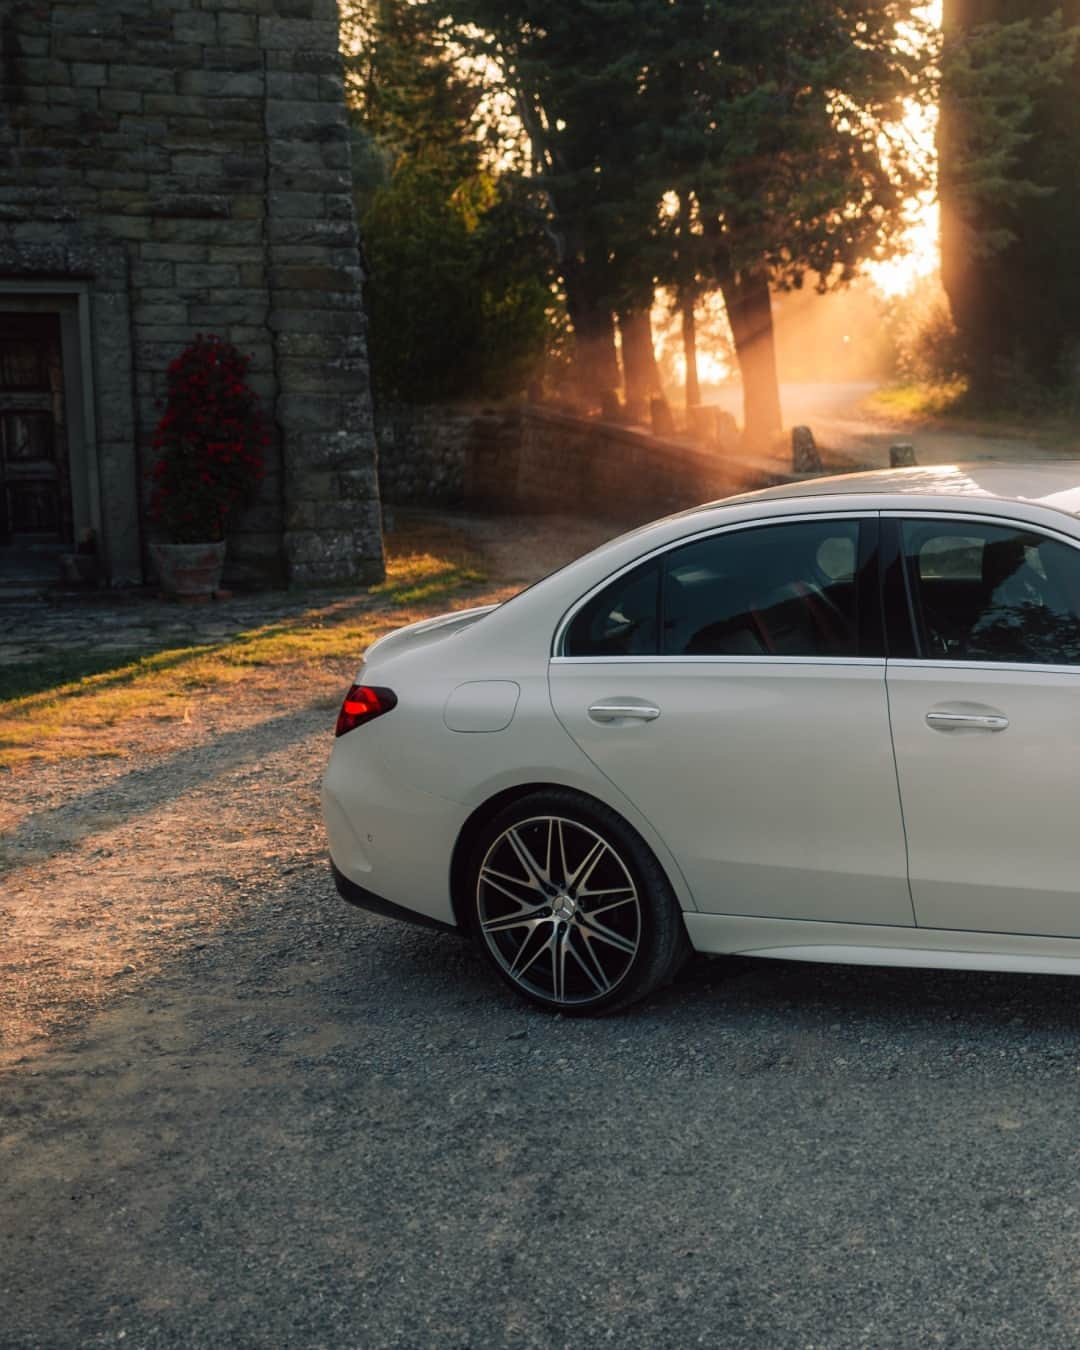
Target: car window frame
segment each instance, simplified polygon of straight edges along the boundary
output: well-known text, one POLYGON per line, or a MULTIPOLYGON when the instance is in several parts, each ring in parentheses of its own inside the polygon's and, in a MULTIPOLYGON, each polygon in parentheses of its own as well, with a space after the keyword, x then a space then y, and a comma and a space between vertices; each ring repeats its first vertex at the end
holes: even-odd
POLYGON ((562 664, 658 663, 705 664, 846 665, 882 666, 886 656, 884 628, 880 599, 879 557, 880 537, 880 511, 863 509, 805 512, 712 526, 657 546, 611 572, 582 595, 563 614, 554 631, 549 661, 562 664), (576 616, 603 590, 618 581, 622 576, 681 548, 727 534, 790 524, 831 522, 855 520, 859 526, 856 548, 856 626, 858 646, 877 646, 877 654, 850 656, 777 655, 766 653, 746 655, 653 654, 641 655, 565 655, 565 641, 576 616))
POLYGON ((890 664, 954 670, 1027 671, 1080 674, 1080 664, 1014 661, 990 661, 973 658, 954 659, 926 655, 923 648, 923 632, 917 611, 918 604, 908 559, 903 545, 902 528, 904 522, 930 522, 949 521, 957 524, 1006 526, 1061 543, 1080 553, 1080 539, 1049 526, 998 513, 960 512, 953 510, 914 510, 893 509, 881 512, 883 569, 882 574, 883 609, 886 620, 886 646, 890 664), (906 615, 907 629, 905 634, 901 615, 906 615))

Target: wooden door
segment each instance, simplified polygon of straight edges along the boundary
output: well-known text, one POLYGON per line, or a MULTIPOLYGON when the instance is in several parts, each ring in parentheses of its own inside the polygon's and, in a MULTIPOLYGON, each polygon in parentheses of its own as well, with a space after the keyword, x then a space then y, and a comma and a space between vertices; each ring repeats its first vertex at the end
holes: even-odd
POLYGON ((16 551, 71 545, 73 532, 62 370, 59 315, 52 314, 0 312, 0 544, 16 551))

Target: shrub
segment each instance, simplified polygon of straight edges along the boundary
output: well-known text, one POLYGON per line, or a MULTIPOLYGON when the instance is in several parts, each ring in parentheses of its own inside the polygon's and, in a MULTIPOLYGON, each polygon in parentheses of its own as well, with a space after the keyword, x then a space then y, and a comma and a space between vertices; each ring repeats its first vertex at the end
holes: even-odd
POLYGON ((263 472, 263 453, 269 440, 255 394, 246 381, 250 359, 220 337, 199 335, 168 367, 168 393, 166 407, 156 429, 153 444, 159 455, 152 469, 150 515, 174 543, 210 542, 223 538, 230 512, 250 499, 263 472))

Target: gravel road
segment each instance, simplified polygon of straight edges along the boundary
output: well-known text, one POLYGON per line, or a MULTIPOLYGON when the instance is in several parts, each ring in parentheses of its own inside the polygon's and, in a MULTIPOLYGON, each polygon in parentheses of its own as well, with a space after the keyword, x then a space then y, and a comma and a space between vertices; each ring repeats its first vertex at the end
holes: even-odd
POLYGON ((589 1023, 550 1017, 517 1004, 466 942, 357 913, 339 902, 325 867, 316 796, 333 711, 301 699, 264 722, 137 765, 59 766, 12 785, 28 794, 17 869, 3 880, 0 909, 14 926, 59 906, 75 926, 57 937, 56 962, 97 961, 95 995, 67 1028, 26 1004, 36 1029, 0 1075, 0 1347, 264 1347, 817 1347, 1074 1347, 1080 1344, 1080 985, 1063 979, 696 960, 672 988, 623 1016, 589 1023))

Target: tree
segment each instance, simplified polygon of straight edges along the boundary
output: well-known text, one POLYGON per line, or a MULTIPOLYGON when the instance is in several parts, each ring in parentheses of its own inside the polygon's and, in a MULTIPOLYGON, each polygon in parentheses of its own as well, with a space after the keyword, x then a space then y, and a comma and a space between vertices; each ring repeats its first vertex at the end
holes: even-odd
MULTIPOLYGON (((683 0, 656 6, 655 60, 651 62, 645 95, 652 103, 654 175, 666 169, 682 204, 677 234, 684 249, 693 245, 698 286, 720 288, 725 299, 743 382, 745 436, 752 444, 767 445, 781 426, 770 289, 801 288, 810 277, 821 291, 851 281, 863 261, 892 252, 903 227, 903 204, 925 182, 929 167, 901 143, 900 125, 910 104, 930 99, 932 43, 916 4, 891 0, 772 0, 767 4, 712 0, 683 0)), ((675 251, 674 278, 679 285, 680 258, 675 251)))
MULTIPOLYGON (((903 202, 925 181, 926 168, 901 151, 897 129, 910 102, 930 97, 930 48, 915 0, 562 0, 432 0, 457 20, 459 39, 500 66, 530 139, 534 171, 544 191, 586 379, 601 389, 615 376, 611 316, 621 296, 650 291, 657 278, 689 293, 719 286, 725 295, 743 378, 746 434, 753 442, 767 442, 781 426, 771 315, 770 286, 801 286, 810 274, 821 289, 850 280, 862 260, 890 251, 902 227, 903 202), (665 222, 662 203, 670 192, 684 205, 674 226, 665 222)), ((693 338, 693 307, 688 308, 688 344, 693 338)))
POLYGON ((496 397, 523 390, 544 359, 552 303, 550 255, 524 187, 495 174, 485 161, 480 114, 484 86, 462 71, 430 15, 404 0, 367 0, 344 7, 348 81, 354 108, 354 183, 368 269, 366 300, 370 320, 373 385, 378 398, 422 402, 482 395, 496 397))
MULTIPOLYGON (((1080 190, 1074 169, 1080 154, 1080 123, 1076 28, 1066 28, 1059 7, 1039 0, 946 0, 943 17, 941 112, 938 135, 941 210, 942 278, 967 360, 970 387, 977 405, 994 405, 1022 396, 1021 384, 1044 389, 1067 376, 1066 363, 1080 343, 1080 190)), ((1080 2, 1070 0, 1067 17, 1080 20, 1080 2)))

